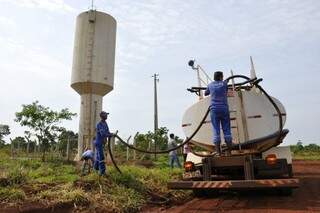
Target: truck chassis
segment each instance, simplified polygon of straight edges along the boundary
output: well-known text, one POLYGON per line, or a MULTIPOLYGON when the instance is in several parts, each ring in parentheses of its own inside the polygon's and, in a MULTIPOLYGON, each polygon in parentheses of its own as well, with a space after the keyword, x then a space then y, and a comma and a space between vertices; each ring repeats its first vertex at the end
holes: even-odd
POLYGON ((211 157, 204 157, 201 163, 195 165, 189 170, 184 172, 183 177, 181 181, 173 181, 168 183, 168 188, 173 189, 191 189, 195 191, 202 189, 221 190, 260 189, 278 189, 287 195, 291 194, 293 188, 299 187, 299 179, 293 178, 292 165, 287 163, 287 159, 277 159, 271 162, 269 162, 261 157, 261 154, 253 153, 247 153, 243 154, 239 153, 231 156, 211 157))

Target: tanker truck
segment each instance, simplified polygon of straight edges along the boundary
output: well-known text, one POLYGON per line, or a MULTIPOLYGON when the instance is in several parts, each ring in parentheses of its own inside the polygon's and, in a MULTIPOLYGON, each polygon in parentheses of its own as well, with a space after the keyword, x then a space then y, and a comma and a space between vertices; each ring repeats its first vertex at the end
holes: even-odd
MULTIPOLYGON (((189 65, 196 71, 198 82, 197 87, 192 87, 187 90, 198 96, 198 101, 185 110, 182 121, 182 128, 187 138, 192 137, 189 143, 193 150, 187 154, 186 162, 184 164, 184 172, 181 180, 168 182, 168 188, 173 189, 191 189, 197 194, 209 191, 229 190, 256 189, 274 189, 285 195, 290 195, 293 189, 299 187, 299 180, 293 177, 292 166, 292 156, 289 146, 279 146, 283 141, 289 130, 283 128, 286 121, 286 112, 284 107, 279 100, 271 96, 264 90, 260 84, 262 80, 257 78, 252 58, 250 57, 251 66, 250 77, 239 75, 233 75, 233 71, 228 79, 228 101, 233 142, 231 154, 226 154, 227 147, 222 145, 222 155, 218 156, 212 141, 213 133, 209 113, 210 97, 204 97, 203 93, 207 85, 212 81, 207 73, 198 65, 196 65, 194 60, 189 61, 189 65)), ((223 135, 221 135, 222 140, 220 144, 224 144, 223 135)))

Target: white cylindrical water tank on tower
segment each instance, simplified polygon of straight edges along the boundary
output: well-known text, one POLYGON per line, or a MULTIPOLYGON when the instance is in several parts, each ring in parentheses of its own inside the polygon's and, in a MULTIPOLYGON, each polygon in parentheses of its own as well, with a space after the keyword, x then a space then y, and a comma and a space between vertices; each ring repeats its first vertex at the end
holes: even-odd
POLYGON ((80 118, 79 125, 78 152, 77 158, 80 158, 86 145, 91 147, 91 142, 95 134, 95 126, 99 119, 99 114, 102 109, 102 97, 108 93, 113 89, 114 77, 115 46, 116 42, 116 20, 111 16, 105 13, 93 10, 90 10, 79 14, 76 21, 76 27, 73 60, 71 83, 71 87, 78 92, 81 96, 80 118))

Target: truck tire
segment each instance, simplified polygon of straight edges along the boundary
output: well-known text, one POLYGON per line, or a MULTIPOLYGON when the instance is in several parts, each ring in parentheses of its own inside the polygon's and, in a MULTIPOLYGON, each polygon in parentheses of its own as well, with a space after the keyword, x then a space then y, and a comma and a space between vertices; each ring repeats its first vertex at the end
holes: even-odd
POLYGON ((293 189, 291 188, 282 188, 277 190, 278 194, 278 195, 283 196, 291 196, 293 191, 293 189))
POLYGON ((219 193, 219 191, 218 190, 202 189, 193 189, 193 193, 195 197, 216 197, 219 193))
POLYGON ((288 164, 287 167, 288 165, 288 177, 291 178, 293 177, 293 173, 292 164, 288 164))
POLYGON ((193 193, 195 197, 205 197, 207 193, 206 192, 205 190, 201 189, 193 189, 193 193))

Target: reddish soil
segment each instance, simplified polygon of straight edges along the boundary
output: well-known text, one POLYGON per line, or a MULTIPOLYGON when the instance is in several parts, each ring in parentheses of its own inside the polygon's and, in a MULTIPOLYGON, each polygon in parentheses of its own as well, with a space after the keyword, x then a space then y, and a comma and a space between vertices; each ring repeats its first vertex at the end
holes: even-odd
POLYGON ((0 207, 0 212, 7 213, 16 213, 20 212, 27 213, 46 213, 50 212, 65 213, 71 213, 74 207, 72 203, 65 203, 50 205, 44 203, 36 202, 31 202, 27 203, 24 203, 20 205, 14 205, 10 207, 6 207, 5 209, 1 209, 0 207))
POLYGON ((260 192, 240 193, 222 193, 217 196, 209 198, 195 198, 181 206, 175 206, 167 209, 161 208, 163 209, 156 208, 147 210, 147 212, 186 213, 201 212, 201 213, 218 212, 287 212, 320 212, 320 161, 300 161, 293 161, 294 176, 300 179, 300 187, 294 190, 293 194, 290 196, 281 196, 275 193, 260 192))

